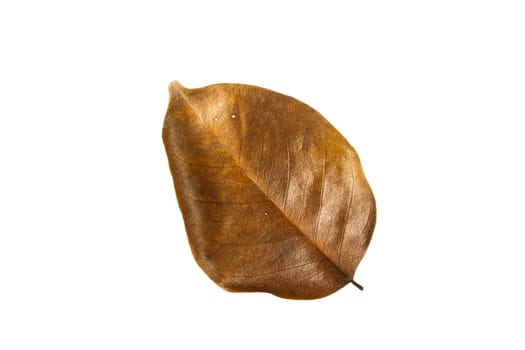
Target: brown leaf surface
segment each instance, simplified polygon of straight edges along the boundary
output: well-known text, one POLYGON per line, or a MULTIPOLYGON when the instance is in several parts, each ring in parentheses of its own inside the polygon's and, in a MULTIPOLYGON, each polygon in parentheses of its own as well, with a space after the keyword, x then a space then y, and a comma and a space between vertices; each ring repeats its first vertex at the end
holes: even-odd
POLYGON ((316 111, 298 100, 260 87, 236 84, 218 84, 196 89, 188 89, 173 81, 170 85, 170 101, 163 129, 163 137, 177 196, 193 255, 200 266, 211 279, 229 291, 259 291, 272 293, 280 297, 298 299, 320 298, 334 292, 353 280, 355 271, 369 244, 375 224, 376 214, 374 197, 364 176, 357 154, 341 134, 316 111))

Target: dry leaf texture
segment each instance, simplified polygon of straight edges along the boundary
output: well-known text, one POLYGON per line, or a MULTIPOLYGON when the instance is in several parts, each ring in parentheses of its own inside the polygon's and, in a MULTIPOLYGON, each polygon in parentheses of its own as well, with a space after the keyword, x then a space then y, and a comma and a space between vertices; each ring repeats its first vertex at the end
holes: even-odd
POLYGON ((229 291, 257 291, 268 292, 283 298, 302 299, 320 298, 332 293, 353 280, 355 271, 369 244, 375 224, 376 214, 374 197, 364 176, 358 156, 344 137, 315 110, 294 98, 255 86, 235 84, 218 84, 196 89, 186 89, 176 81, 170 84, 170 101, 163 129, 163 137, 178 200, 192 252, 198 264, 213 281, 229 291))

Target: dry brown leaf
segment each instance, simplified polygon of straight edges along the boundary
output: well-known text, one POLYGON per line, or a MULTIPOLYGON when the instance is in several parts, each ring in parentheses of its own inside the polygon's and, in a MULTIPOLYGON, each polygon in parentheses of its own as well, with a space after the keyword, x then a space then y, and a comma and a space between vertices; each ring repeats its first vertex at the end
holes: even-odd
POLYGON ((260 87, 236 84, 218 84, 196 89, 188 89, 173 81, 170 85, 170 101, 164 124, 163 137, 177 196, 193 255, 199 265, 211 279, 226 290, 239 292, 254 291, 268 292, 283 298, 309 299, 325 297, 352 281, 357 267, 364 255, 371 239, 376 217, 374 197, 364 175, 356 152, 339 132, 316 111, 298 100, 260 87))

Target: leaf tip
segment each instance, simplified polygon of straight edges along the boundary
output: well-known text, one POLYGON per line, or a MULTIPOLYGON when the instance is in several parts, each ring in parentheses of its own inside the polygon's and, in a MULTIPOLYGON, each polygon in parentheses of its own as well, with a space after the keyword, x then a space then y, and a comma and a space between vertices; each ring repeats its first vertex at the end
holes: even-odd
POLYGON ((186 88, 176 80, 174 81, 173 81, 169 84, 168 88, 170 96, 172 97, 176 96, 186 90, 186 88))

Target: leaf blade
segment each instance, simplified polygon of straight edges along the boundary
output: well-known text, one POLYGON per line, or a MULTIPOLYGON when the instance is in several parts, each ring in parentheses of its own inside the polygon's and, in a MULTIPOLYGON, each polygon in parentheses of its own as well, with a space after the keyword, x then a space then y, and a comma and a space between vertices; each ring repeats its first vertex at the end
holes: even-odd
POLYGON ((282 297, 303 299, 323 297, 352 281, 354 273, 369 243, 375 221, 375 202, 362 172, 357 154, 341 135, 317 112, 306 105, 290 97, 257 87, 232 84, 220 84, 191 90, 172 83, 170 87, 171 99, 164 125, 163 136, 179 203, 194 256, 201 267, 214 281, 228 290, 243 291, 266 291, 282 297), (297 267, 292 275, 293 266, 306 266, 308 261, 324 261, 313 271, 303 271, 297 267), (261 237, 281 243, 270 250, 260 251, 266 245, 260 241, 261 237), (236 208, 224 210, 224 206, 247 205, 250 210, 236 208), (358 197, 357 210, 351 210, 354 197, 358 197), (216 260, 225 251, 230 252, 220 260, 216 260), (253 270, 251 275, 244 275, 243 270, 253 270), (249 242, 239 250, 242 240, 249 242), (240 227, 234 228, 232 223, 240 223, 240 227), (346 183, 349 178, 352 182, 350 188, 346 183), (358 190, 354 191, 354 183, 358 183, 358 190), (365 206, 370 211, 364 215, 365 206))

